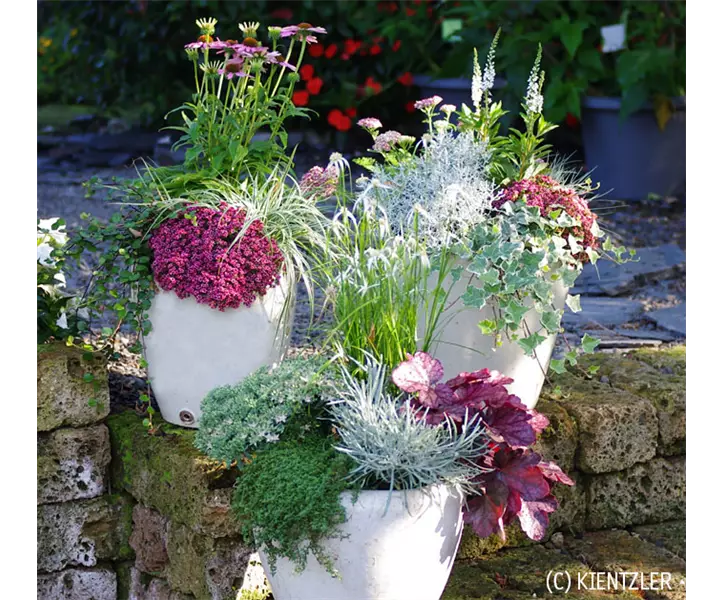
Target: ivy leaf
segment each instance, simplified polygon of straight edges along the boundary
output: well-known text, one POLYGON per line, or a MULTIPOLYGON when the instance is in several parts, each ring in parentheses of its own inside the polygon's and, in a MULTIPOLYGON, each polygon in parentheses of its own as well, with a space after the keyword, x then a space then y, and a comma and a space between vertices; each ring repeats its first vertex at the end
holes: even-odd
POLYGON ((529 336, 519 339, 517 343, 520 345, 527 355, 532 355, 535 348, 545 341, 546 338, 537 332, 535 332, 529 336))
POLYGON ((550 369, 557 374, 561 374, 567 372, 565 365, 565 359, 552 359, 550 362, 550 369))
POLYGON ((568 294, 565 302, 572 312, 578 313, 582 310, 580 302, 580 294, 574 295, 568 294))
POLYGON ((582 348, 584 353, 590 353, 594 352, 595 348, 600 344, 600 340, 591 336, 586 333, 583 337, 581 341, 582 348))
POLYGON ((577 360, 577 353, 575 350, 571 350, 565 354, 565 359, 569 362, 571 366, 573 366, 577 365, 578 361, 577 360))
POLYGON ((468 286, 461 298, 465 306, 474 307, 479 309, 483 307, 490 295, 485 290, 472 286, 468 286))
POLYGON ((554 311, 546 311, 542 313, 541 319, 541 323, 548 332, 552 334, 556 333, 560 330, 561 316, 560 312, 554 311))
POLYGON ((507 323, 518 325, 522 320, 529 309, 525 306, 515 300, 512 300, 502 306, 504 313, 504 318, 507 323))
POLYGON ((483 335, 491 335, 497 332, 497 321, 493 320, 486 319, 479 322, 478 326, 480 330, 483 335))

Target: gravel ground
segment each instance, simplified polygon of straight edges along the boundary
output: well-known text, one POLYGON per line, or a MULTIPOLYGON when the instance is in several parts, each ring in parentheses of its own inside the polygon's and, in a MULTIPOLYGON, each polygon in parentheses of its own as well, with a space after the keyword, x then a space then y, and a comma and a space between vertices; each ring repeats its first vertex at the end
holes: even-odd
MULTIPOLYGON (((113 177, 120 178, 134 177, 133 167, 102 168, 81 168, 57 167, 50 159, 38 157, 38 217, 45 218, 59 216, 65 219, 70 233, 82 225, 80 214, 84 212, 107 220, 116 207, 99 197, 86 198, 82 183, 95 176, 110 184, 113 177)), ((598 202, 594 208, 599 214, 601 228, 612 232, 616 242, 635 248, 675 243, 685 250, 685 218, 684 205, 671 199, 632 203, 621 203, 610 200, 598 202)), ((123 331, 118 348, 122 358, 112 366, 110 378, 113 410, 137 406, 139 394, 147 392, 148 387, 136 356, 126 350, 134 339, 129 332, 123 331)), ((685 273, 664 280, 651 282, 637 289, 626 297, 641 301, 645 310, 674 306, 685 301, 685 273)), ((310 304, 305 288, 299 287, 294 331, 292 335, 292 352, 305 352, 319 345, 319 334, 308 331, 310 304)), ((588 330, 602 339, 612 339, 621 337, 615 331, 587 326, 587 329, 569 329, 564 336, 559 336, 557 343, 558 354, 579 343, 581 336, 588 330)), ((70 288, 79 288, 86 283, 92 265, 84 264, 79 271, 67 274, 70 288)), ((299 166, 300 173, 314 164, 323 164, 328 153, 317 151, 309 153, 299 166)), ((650 332, 650 337, 654 338, 658 330, 645 319, 623 325, 623 329, 635 329, 650 332)), ((317 289, 314 320, 318 322, 323 300, 317 289)))

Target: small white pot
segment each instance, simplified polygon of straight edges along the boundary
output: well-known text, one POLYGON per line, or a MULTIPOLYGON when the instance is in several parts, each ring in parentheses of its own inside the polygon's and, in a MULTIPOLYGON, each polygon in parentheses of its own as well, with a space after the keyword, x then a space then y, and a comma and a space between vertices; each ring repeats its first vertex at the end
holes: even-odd
POLYGON ((288 347, 293 316, 293 297, 288 298, 292 289, 288 278, 282 276, 280 283, 250 305, 221 311, 199 303, 192 296, 181 300, 175 293, 161 290, 154 296, 149 312, 152 330, 143 340, 144 350, 151 385, 164 419, 176 425, 197 428, 201 414, 201 402, 209 391, 218 386, 237 383, 258 368, 278 362, 282 358, 288 347), (284 311, 287 300, 292 304, 284 311))
POLYGON ((355 504, 349 491, 342 493, 341 500, 348 518, 341 528, 343 539, 329 539, 324 546, 340 574, 340 578, 333 578, 310 553, 305 571, 296 574, 294 564, 283 557, 277 560, 275 574, 271 574, 265 552, 258 551, 276 600, 438 600, 445 589, 462 534, 462 494, 458 491, 439 484, 424 489, 406 492, 406 506, 404 492, 394 491, 386 513, 389 491, 361 491, 355 504))
MULTIPOLYGON (((556 335, 550 335, 536 348, 534 356, 527 356, 517 342, 508 339, 503 335, 503 345, 496 348, 494 336, 483 335, 478 326, 479 321, 496 319, 492 307, 488 306, 478 309, 464 306, 461 297, 467 289, 468 278, 463 276, 452 285, 447 303, 448 307, 438 321, 438 330, 430 349, 430 354, 442 362, 446 377, 451 378, 462 372, 471 372, 484 368, 497 371, 515 380, 506 387, 510 393, 517 395, 528 408, 535 408, 540 393, 555 345, 556 335)), ((560 280, 553 284, 554 304, 556 309, 564 308, 568 290, 560 280)), ((523 318, 531 334, 541 327, 538 313, 531 309, 523 318)), ((420 311, 420 331, 417 339, 423 339, 425 331, 425 319, 420 311)), ((429 289, 434 289, 436 278, 430 276, 429 289)))

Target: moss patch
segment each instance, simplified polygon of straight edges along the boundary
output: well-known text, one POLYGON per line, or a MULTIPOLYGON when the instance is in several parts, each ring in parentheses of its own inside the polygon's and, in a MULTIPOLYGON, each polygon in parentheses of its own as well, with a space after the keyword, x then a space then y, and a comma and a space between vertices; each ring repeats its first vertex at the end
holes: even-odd
MULTIPOLYGON (((574 579, 577 573, 589 571, 584 564, 558 551, 547 549, 539 545, 526 548, 507 549, 475 561, 458 561, 455 565, 441 600, 528 600, 532 597, 541 598, 559 598, 564 596, 559 595, 553 596, 547 592, 546 579, 548 571, 567 571, 574 579)), ((574 586, 565 597, 588 600, 607 598, 607 595, 576 590, 574 586)), ((632 600, 636 596, 621 594, 614 597, 619 600, 632 600)))
POLYGON ((173 521, 207 533, 213 537, 238 534, 238 525, 230 518, 229 509, 219 505, 219 488, 230 488, 235 481, 236 471, 227 469, 201 454, 193 445, 195 432, 172 426, 164 423, 159 435, 149 435, 140 418, 130 410, 120 414, 111 416, 107 421, 110 432, 112 449, 111 480, 114 489, 124 489, 145 505, 154 508, 173 521))
POLYGON ((686 373, 686 345, 677 345, 660 348, 646 348, 638 349, 627 354, 631 358, 641 361, 657 369, 663 374, 673 374, 679 376, 685 377, 686 373))
POLYGON ((671 521, 650 525, 645 525, 632 528, 632 532, 638 535, 643 539, 657 546, 665 549, 675 555, 685 560, 686 556, 686 524, 684 520, 678 521, 671 521))

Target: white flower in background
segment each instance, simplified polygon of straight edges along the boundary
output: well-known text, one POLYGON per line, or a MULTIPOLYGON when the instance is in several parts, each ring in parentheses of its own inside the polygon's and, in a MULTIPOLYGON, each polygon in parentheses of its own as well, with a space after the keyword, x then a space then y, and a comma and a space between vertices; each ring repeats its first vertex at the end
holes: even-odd
POLYGON ((56 325, 64 329, 68 328, 67 317, 65 309, 62 309, 60 315, 56 321, 56 325))
POLYGON ((478 59, 477 49, 475 47, 473 50, 474 57, 473 64, 473 72, 471 92, 472 102, 476 110, 479 111, 483 94, 483 83, 482 74, 478 59))
POLYGON ((274 421, 278 424, 285 423, 287 419, 287 415, 283 414, 278 414, 280 415, 276 415, 274 421))
POLYGON ((279 439, 279 435, 274 433, 268 433, 264 435, 266 442, 272 443, 277 442, 279 439))
POLYGON ((64 245, 67 241, 68 237, 65 231, 65 226, 61 225, 54 229, 51 228, 58 222, 59 218, 51 218, 47 219, 39 219, 37 226, 37 262, 45 266, 53 266, 56 261, 52 258, 51 254, 54 249, 64 245))
POLYGON ((540 47, 528 80, 528 85, 525 100, 525 104, 529 112, 533 114, 541 114, 543 109, 544 98, 541 92, 545 74, 540 72, 541 52, 541 47, 540 47))

